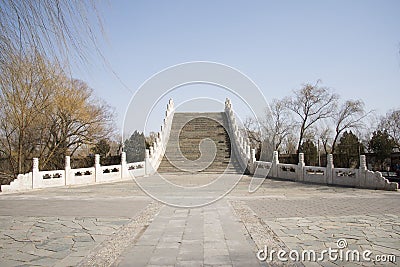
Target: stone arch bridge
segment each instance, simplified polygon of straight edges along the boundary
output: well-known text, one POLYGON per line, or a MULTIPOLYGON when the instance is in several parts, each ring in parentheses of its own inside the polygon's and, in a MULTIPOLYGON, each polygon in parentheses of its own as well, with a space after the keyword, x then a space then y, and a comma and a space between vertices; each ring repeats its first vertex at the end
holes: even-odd
POLYGON ((145 162, 127 163, 125 153, 121 154, 121 164, 110 166, 101 166, 99 155, 95 155, 95 164, 92 168, 71 169, 70 158, 66 156, 65 169, 50 171, 39 171, 38 159, 34 158, 32 172, 25 174, 21 174, 9 185, 2 185, 1 192, 9 192, 49 187, 99 183, 130 179, 139 176, 152 175, 156 173, 192 174, 201 173, 248 174, 258 179, 270 177, 300 182, 386 190, 398 190, 398 184, 389 182, 381 173, 367 170, 365 156, 361 156, 359 169, 334 168, 332 155, 328 155, 326 167, 305 166, 303 153, 299 155, 299 163, 295 165, 279 163, 279 157, 277 152, 273 152, 273 162, 256 161, 255 150, 251 148, 249 140, 240 130, 236 120, 231 101, 227 98, 222 112, 188 113, 175 112, 174 103, 171 98, 167 105, 165 118, 154 144, 146 152, 145 162))

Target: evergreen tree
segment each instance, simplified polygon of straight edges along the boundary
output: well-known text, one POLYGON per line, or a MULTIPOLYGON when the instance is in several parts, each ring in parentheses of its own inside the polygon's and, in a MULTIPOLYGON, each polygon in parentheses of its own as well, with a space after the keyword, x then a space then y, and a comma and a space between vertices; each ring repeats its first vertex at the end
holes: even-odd
POLYGON ((334 162, 335 166, 343 168, 356 168, 359 164, 359 155, 364 152, 364 147, 356 135, 351 132, 353 131, 345 131, 341 137, 338 144, 336 146, 336 152, 334 158, 334 162))
POLYGON ((101 158, 103 158, 107 157, 110 151, 110 145, 107 139, 101 139, 92 149, 93 153, 95 154, 99 154, 101 158))
POLYGON ((375 153, 376 158, 379 164, 381 169, 383 168, 383 164, 386 159, 390 158, 391 153, 393 149, 396 145, 395 141, 391 138, 387 131, 381 131, 379 130, 374 132, 371 138, 368 143, 368 147, 371 151, 375 153))
POLYGON ((106 139, 100 139, 100 141, 96 143, 96 145, 90 150, 94 153, 92 154, 99 154, 100 156, 100 161, 101 165, 108 165, 108 158, 110 150, 110 145, 108 140, 106 139))
POLYGON ((318 162, 318 153, 317 148, 313 142, 312 140, 308 139, 305 142, 304 141, 300 147, 300 151, 305 154, 304 155, 305 164, 309 166, 316 166, 318 162))
POLYGON ((144 160, 145 156, 145 152, 146 146, 144 134, 137 131, 135 131, 131 136, 129 139, 125 140, 124 145, 124 151, 126 152, 126 156, 127 162, 139 162, 144 160))

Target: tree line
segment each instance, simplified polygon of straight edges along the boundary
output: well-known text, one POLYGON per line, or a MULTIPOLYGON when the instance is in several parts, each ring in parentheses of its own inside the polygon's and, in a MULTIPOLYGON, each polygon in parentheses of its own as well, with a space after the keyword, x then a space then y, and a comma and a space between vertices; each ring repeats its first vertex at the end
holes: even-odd
POLYGON ((70 71, 71 63, 86 64, 93 51, 101 55, 97 43, 99 34, 102 30, 102 15, 98 11, 96 1, 62 0, 58 1, 46 0, 41 1, 29 0, 0 0, 0 178, 7 176, 13 177, 31 169, 31 157, 40 157, 41 168, 47 169, 63 167, 65 155, 73 155, 111 135, 113 112, 106 104, 95 97, 91 88, 84 82, 71 78, 70 71))
POLYGON ((248 135, 252 146, 257 148, 257 156, 264 160, 268 158, 271 151, 276 150, 281 153, 295 155, 291 158, 296 161, 298 153, 305 153, 306 164, 319 165, 319 154, 334 154, 335 164, 340 167, 355 167, 358 163, 359 155, 368 152, 375 153, 381 168, 392 151, 400 146, 400 109, 389 110, 386 115, 379 117, 375 124, 371 123, 376 116, 375 111, 366 111, 364 103, 361 99, 351 100, 344 100, 330 88, 321 85, 320 80, 314 84, 308 83, 293 91, 292 95, 279 99, 274 99, 265 111, 265 116, 257 121, 248 117, 243 124, 243 129, 248 135))
POLYGON ((58 169, 63 168, 65 155, 73 155, 80 151, 84 146, 95 144, 100 140, 110 137, 114 130, 113 124, 114 116, 112 109, 103 101, 95 97, 92 89, 84 82, 72 78, 64 72, 63 68, 47 59, 37 52, 17 54, 13 57, 9 56, 8 60, 0 65, 0 157, 6 160, 6 164, 3 164, 2 172, 14 175, 27 172, 31 169, 31 158, 36 157, 40 158, 41 169, 58 169))

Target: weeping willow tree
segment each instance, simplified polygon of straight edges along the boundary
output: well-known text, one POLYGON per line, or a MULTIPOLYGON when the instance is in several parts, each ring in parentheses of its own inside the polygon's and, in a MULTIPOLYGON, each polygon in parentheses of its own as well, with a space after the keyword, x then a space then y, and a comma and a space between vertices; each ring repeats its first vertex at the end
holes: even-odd
POLYGON ((99 31, 103 34, 101 17, 96 6, 96 1, 91 0, 0 0, 0 64, 5 62, 16 53, 24 54, 28 52, 35 51, 49 58, 62 62, 74 60, 79 63, 86 63, 91 51, 100 52, 96 44, 99 31))

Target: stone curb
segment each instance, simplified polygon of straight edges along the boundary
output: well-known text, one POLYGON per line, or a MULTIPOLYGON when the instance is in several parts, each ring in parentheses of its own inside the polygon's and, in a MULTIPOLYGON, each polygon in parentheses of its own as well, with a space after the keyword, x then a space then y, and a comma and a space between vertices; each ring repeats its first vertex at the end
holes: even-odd
POLYGON ((158 202, 152 202, 143 209, 139 214, 139 215, 132 219, 132 221, 123 226, 115 233, 111 237, 100 244, 85 258, 77 266, 111 266, 128 246, 133 244, 139 239, 141 235, 146 229, 151 222, 154 217, 158 214, 160 210, 163 205, 158 202))
MULTIPOLYGON (((290 251, 289 249, 285 244, 274 232, 262 219, 258 217, 256 213, 242 201, 230 200, 229 202, 233 208, 236 215, 240 219, 244 225, 246 230, 253 240, 259 250, 264 249, 265 245, 270 249, 290 251)), ((273 262, 268 262, 268 266, 299 266, 303 267, 304 264, 297 262, 285 262, 271 261, 273 262)))

